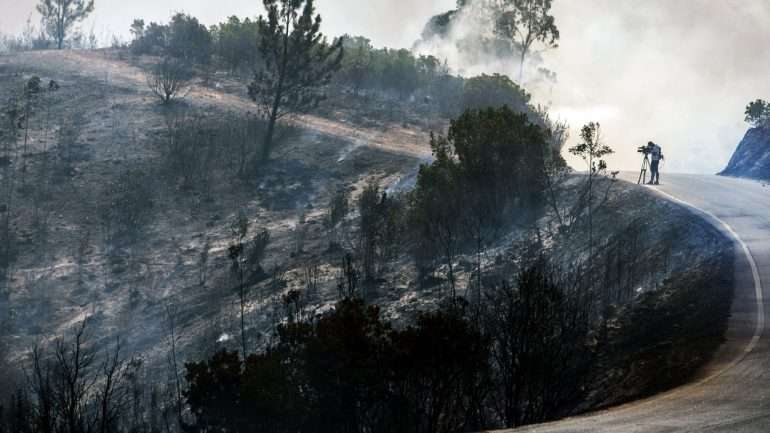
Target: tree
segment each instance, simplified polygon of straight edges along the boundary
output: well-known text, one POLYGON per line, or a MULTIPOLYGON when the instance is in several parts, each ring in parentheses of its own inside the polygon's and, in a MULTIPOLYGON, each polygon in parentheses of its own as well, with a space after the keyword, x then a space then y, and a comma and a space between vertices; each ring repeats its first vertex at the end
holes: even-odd
POLYGON ((236 16, 230 16, 227 21, 221 23, 213 28, 212 33, 216 40, 215 51, 221 60, 228 68, 231 73, 237 72, 243 67, 251 69, 256 63, 258 58, 259 44, 259 31, 260 21, 251 21, 248 17, 242 21, 236 16))
POLYGON ((331 45, 327 44, 324 36, 320 33, 321 15, 314 15, 315 9, 313 0, 263 0, 264 6, 268 12, 267 19, 260 18, 260 51, 263 61, 263 67, 256 73, 248 88, 249 95, 257 104, 268 123, 260 154, 261 158, 258 162, 266 162, 272 150, 276 122, 287 115, 315 107, 325 98, 320 88, 330 82, 333 73, 339 69, 343 52, 341 39, 331 45))
POLYGON ((338 228, 345 219, 349 211, 349 201, 348 192, 345 188, 340 188, 330 197, 327 214, 324 222, 329 232, 329 243, 330 249, 339 245, 338 228))
POLYGON ((412 222, 419 238, 418 254, 425 254, 426 250, 440 253, 445 261, 450 287, 454 292, 454 278, 453 261, 462 245, 473 242, 478 259, 486 241, 493 234, 490 230, 539 213, 546 182, 544 178, 545 150, 548 146, 546 134, 540 126, 530 123, 526 113, 517 113, 507 106, 467 111, 451 123, 447 137, 432 136, 431 146, 435 161, 430 165, 421 166, 415 188, 412 193, 412 222))
POLYGON ((228 248, 228 255, 231 260, 231 269, 233 273, 238 279, 238 289, 240 309, 240 322, 242 354, 244 358, 247 356, 247 345, 245 325, 246 289, 245 285, 246 249, 245 239, 249 229, 249 221, 244 211, 239 209, 236 219, 232 224, 231 229, 233 236, 233 242, 228 248))
POLYGON ((137 41, 144 37, 145 27, 145 21, 142 19, 134 19, 130 27, 130 32, 133 38, 133 42, 137 41))
POLYGON ((168 40, 167 53, 172 56, 186 63, 207 64, 210 57, 212 45, 212 39, 210 34, 206 27, 199 23, 198 19, 189 15, 181 13, 173 15, 168 26, 168 40))
POLYGON ((363 263, 364 273, 367 280, 373 280, 378 270, 376 269, 378 248, 380 241, 379 237, 380 231, 384 223, 381 210, 384 204, 384 194, 381 201, 379 186, 374 179, 370 179, 364 188, 360 197, 358 205, 360 217, 359 247, 363 258, 363 263))
POLYGON ((758 99, 748 104, 745 110, 745 121, 755 127, 763 127, 770 117, 770 103, 762 99, 758 99))
POLYGON ((386 78, 388 87, 397 92, 400 99, 404 100, 410 96, 419 85, 416 60, 410 51, 405 49, 394 50, 389 51, 388 62, 384 69, 383 74, 386 78))
POLYGON ((600 124, 592 122, 583 127, 580 134, 582 142, 568 149, 570 153, 583 159, 588 166, 587 181, 588 207, 589 241, 589 261, 592 261, 593 251, 593 184, 596 176, 605 171, 607 167, 606 163, 602 158, 615 152, 610 147, 602 143, 601 137, 600 124))
POLYGON ((552 0, 503 0, 503 10, 498 17, 496 25, 496 32, 501 36, 513 42, 520 49, 520 60, 519 83, 523 80, 524 63, 533 45, 538 42, 546 48, 557 48, 560 35, 553 16, 549 14, 552 6, 552 0))
POLYGON ((358 96, 359 92, 369 77, 371 69, 373 47, 370 40, 364 37, 346 35, 342 37, 343 41, 343 46, 346 53, 342 62, 339 75, 341 80, 353 87, 354 95, 358 96))
POLYGON ((42 16, 42 20, 46 31, 57 43, 58 49, 62 49, 65 38, 75 23, 84 19, 94 10, 94 0, 40 0, 36 8, 42 16))

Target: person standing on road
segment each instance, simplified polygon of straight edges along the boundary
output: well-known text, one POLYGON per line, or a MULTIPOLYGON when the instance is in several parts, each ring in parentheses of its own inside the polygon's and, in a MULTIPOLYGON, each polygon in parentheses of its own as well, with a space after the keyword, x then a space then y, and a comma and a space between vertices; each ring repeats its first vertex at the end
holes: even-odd
POLYGON ((650 141, 648 144, 648 149, 650 149, 650 153, 651 161, 650 165, 651 171, 651 176, 650 180, 648 184, 653 185, 659 185, 659 165, 661 160, 664 160, 664 157, 662 153, 662 148, 658 145, 650 141))

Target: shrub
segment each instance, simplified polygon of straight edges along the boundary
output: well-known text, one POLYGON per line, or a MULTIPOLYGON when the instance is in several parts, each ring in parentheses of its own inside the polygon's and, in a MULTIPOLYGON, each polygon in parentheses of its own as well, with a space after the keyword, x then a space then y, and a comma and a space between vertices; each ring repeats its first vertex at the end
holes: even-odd
POLYGON ((468 79, 465 83, 462 101, 462 107, 465 109, 481 109, 489 107, 493 107, 498 108, 503 106, 507 106, 517 112, 526 112, 529 110, 528 103, 532 97, 527 93, 507 76, 498 74, 490 75, 483 74, 483 75, 468 79))
POLYGON ((151 183, 151 177, 139 170, 128 170, 119 177, 114 183, 108 184, 105 190, 101 218, 108 237, 121 234, 132 235, 138 231, 147 224, 149 218, 154 205, 153 193, 154 189, 151 183))
POLYGON ((188 87, 191 75, 188 67, 178 60, 166 57, 161 62, 154 66, 152 70, 146 77, 149 89, 160 99, 162 104, 167 105, 180 96, 183 91, 188 87))

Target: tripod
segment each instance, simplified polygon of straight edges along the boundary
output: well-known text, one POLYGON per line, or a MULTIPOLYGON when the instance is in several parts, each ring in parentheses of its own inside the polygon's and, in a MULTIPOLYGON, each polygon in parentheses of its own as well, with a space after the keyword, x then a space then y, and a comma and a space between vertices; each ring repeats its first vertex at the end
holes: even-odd
POLYGON ((645 154, 643 161, 642 166, 638 180, 637 184, 642 184, 646 183, 646 179, 647 173, 650 168, 650 162, 647 154, 645 154))

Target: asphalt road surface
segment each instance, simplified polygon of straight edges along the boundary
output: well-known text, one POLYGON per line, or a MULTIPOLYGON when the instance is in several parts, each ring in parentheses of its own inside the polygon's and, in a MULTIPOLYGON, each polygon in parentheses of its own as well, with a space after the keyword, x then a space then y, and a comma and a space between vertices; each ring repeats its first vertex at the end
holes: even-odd
MULTIPOLYGON (((770 318, 766 317, 769 311, 770 287, 770 186, 754 181, 705 175, 685 175, 663 174, 661 186, 648 187, 667 198, 689 207, 733 238, 736 242, 735 293, 726 341, 710 364, 689 384, 650 398, 604 411, 545 424, 529 426, 515 430, 517 432, 770 432, 770 318)), ((619 177, 636 182, 636 174, 624 173, 619 177)))

